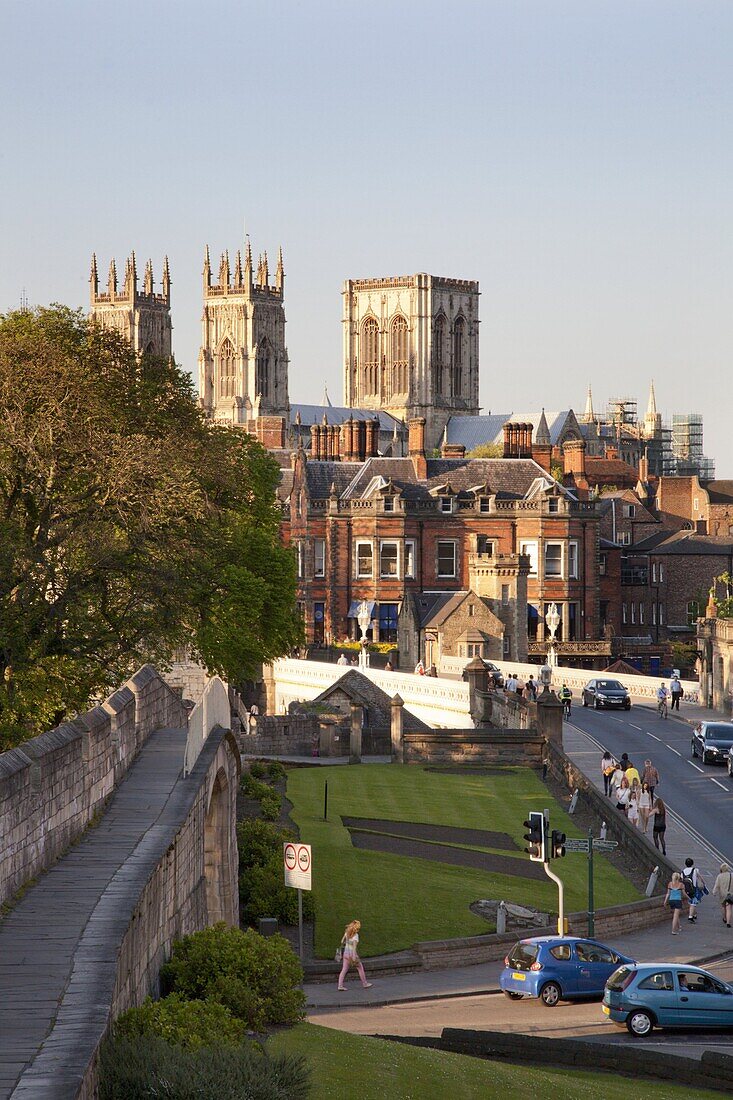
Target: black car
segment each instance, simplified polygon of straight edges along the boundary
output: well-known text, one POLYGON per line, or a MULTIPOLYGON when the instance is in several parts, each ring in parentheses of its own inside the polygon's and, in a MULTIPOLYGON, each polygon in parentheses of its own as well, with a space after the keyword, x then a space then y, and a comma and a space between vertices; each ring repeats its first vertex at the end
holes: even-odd
POLYGON ((496 686, 499 687, 503 687, 504 683, 504 678, 500 669, 492 662, 482 657, 484 667, 489 674, 493 679, 496 686))
POLYGON ((628 689, 617 680, 601 678, 589 680, 582 691, 582 700, 584 708, 591 705, 596 709, 614 707, 629 710, 631 706, 631 702, 628 689))
POLYGON ((733 722, 716 722, 704 721, 697 725, 693 732, 691 744, 692 758, 700 757, 704 763, 727 764, 730 770, 729 752, 733 744, 733 722))

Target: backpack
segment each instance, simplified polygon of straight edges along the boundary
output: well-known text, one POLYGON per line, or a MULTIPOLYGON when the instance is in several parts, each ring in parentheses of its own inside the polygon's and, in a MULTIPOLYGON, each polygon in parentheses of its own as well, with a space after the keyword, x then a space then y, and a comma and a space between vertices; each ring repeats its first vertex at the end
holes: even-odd
POLYGON ((693 880, 694 880, 695 868, 689 868, 689 874, 686 870, 682 872, 682 879, 685 891, 689 899, 696 897, 696 887, 693 880))

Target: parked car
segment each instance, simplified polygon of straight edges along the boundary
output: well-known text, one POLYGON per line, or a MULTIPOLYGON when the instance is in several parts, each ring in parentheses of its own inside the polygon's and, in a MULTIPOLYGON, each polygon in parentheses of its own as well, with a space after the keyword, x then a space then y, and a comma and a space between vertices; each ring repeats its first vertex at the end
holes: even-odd
POLYGON ((733 746, 733 722, 719 722, 703 721, 696 726, 692 734, 691 747, 692 758, 700 757, 704 763, 727 764, 730 772, 730 751, 733 746))
POLYGON ((500 669, 492 662, 482 657, 484 667, 493 679, 497 687, 503 687, 504 683, 504 677, 500 669))
POLYGON ((582 998, 600 998, 603 994, 606 981, 620 964, 634 965, 631 959, 595 940, 564 936, 541 936, 519 940, 505 958, 505 967, 500 976, 500 987, 508 998, 536 997, 547 1007, 553 1007, 561 1001, 582 998))
POLYGON ((628 689, 617 680, 599 678, 590 680, 582 690, 582 700, 584 708, 591 705, 596 709, 608 707, 616 707, 630 710, 631 702, 628 689))
POLYGON ((608 979, 604 993, 602 1010, 613 1022, 626 1025, 629 1032, 636 1037, 646 1037, 656 1027, 733 1028, 733 987, 703 969, 686 964, 656 963, 622 965, 608 979))

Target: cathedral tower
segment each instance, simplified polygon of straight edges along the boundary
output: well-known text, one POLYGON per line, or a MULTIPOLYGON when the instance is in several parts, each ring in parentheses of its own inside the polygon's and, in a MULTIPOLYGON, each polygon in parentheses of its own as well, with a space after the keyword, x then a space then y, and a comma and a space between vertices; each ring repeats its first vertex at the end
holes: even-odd
POLYGON ((443 278, 422 273, 410 276, 345 281, 343 293, 344 379, 345 404, 350 407, 382 409, 406 421, 417 416, 426 418, 426 446, 436 448, 449 416, 479 413, 479 351, 478 282, 443 278))
POLYGON ((274 280, 271 284, 267 254, 261 255, 254 270, 250 244, 247 240, 244 265, 238 251, 231 271, 228 252, 221 255, 217 282, 213 282, 208 245, 205 251, 203 277, 202 345, 199 357, 199 392, 201 404, 209 417, 245 427, 263 417, 287 417, 289 412, 288 389, 288 356, 285 342, 284 273, 282 254, 280 249, 274 280))
POLYGON ((147 260, 142 289, 138 288, 135 252, 127 259, 122 287, 118 286, 116 266, 113 258, 110 265, 106 292, 100 293, 96 254, 92 259, 90 279, 90 318, 104 328, 116 330, 128 340, 137 355, 147 353, 167 358, 171 357, 170 276, 167 256, 164 261, 160 294, 154 292, 152 260, 147 260))

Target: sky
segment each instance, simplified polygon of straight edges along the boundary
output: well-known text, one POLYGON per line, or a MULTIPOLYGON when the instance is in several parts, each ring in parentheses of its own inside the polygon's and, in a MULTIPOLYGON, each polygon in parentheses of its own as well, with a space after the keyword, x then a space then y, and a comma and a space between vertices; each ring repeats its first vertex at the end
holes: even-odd
POLYGON ((730 350, 733 343, 733 224, 730 215, 733 150, 733 4, 728 0, 366 0, 356 4, 323 0, 128 0, 115 4, 70 0, 3 0, 0 39, 0 310, 59 301, 87 308, 91 253, 104 274, 113 255, 120 274, 132 248, 140 270, 151 256, 158 281, 164 253, 170 255, 174 354, 195 375, 199 347, 204 245, 210 244, 214 269, 221 250, 242 247, 246 225, 255 253, 284 251, 291 401, 319 401, 326 383, 334 405, 341 402, 341 290, 344 279, 425 272, 480 281, 481 402, 484 410, 583 408, 589 384, 598 410, 611 395, 637 398, 642 415, 653 377, 660 411, 703 413, 706 452, 716 458, 718 477, 733 477, 730 350))

